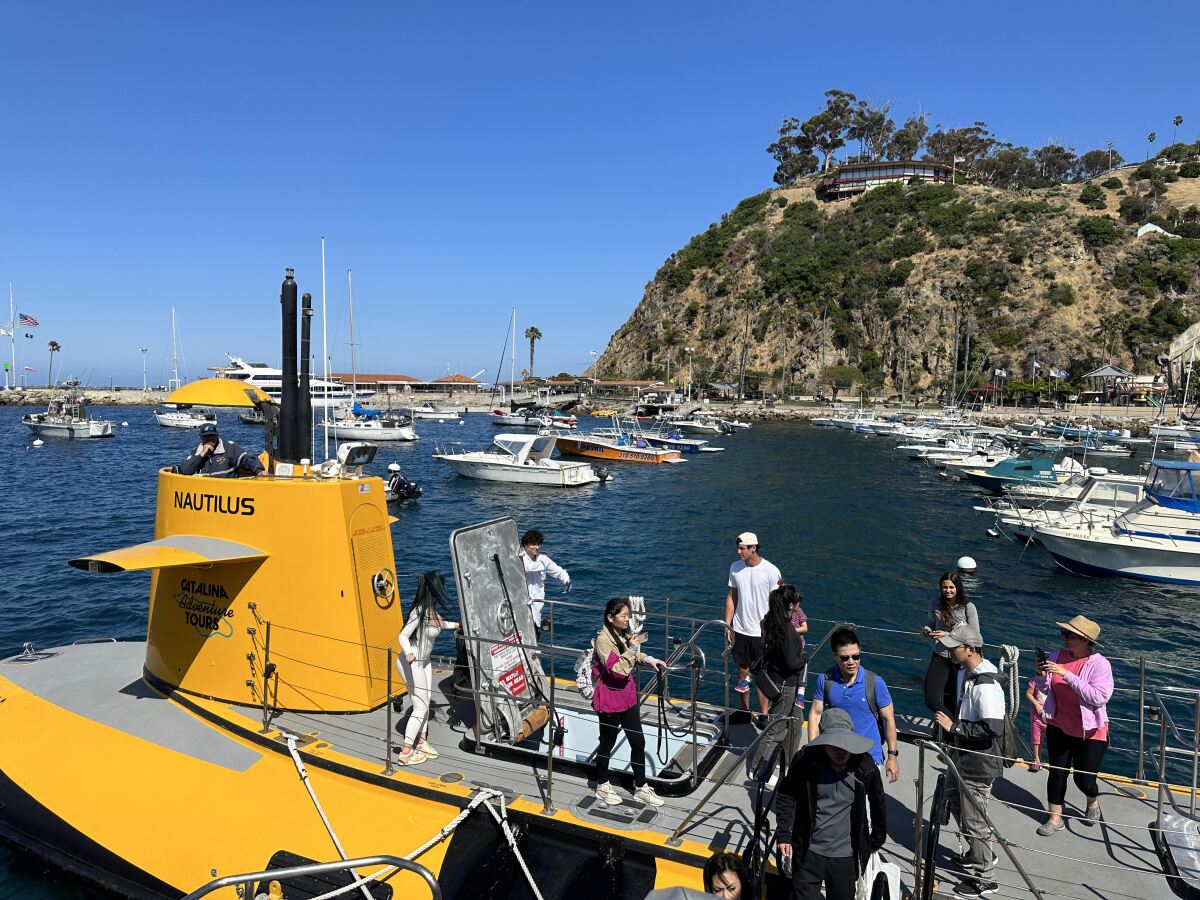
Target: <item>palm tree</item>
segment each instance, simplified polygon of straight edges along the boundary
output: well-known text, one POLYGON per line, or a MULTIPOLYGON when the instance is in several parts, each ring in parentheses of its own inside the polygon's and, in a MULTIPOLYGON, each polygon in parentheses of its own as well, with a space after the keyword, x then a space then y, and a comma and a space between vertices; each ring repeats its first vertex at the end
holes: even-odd
POLYGON ((61 345, 56 341, 52 340, 48 342, 48 346, 50 355, 50 362, 48 374, 48 379, 47 388, 52 387, 53 382, 52 379, 53 355, 61 350, 61 345))
POLYGON ((1157 136, 1156 132, 1151 132, 1148 136, 1148 146, 1146 160, 1148 161, 1152 144, 1156 141, 1157 136))
POLYGON ((1184 118, 1180 115, 1176 115, 1173 119, 1174 130, 1173 133, 1172 144, 1176 143, 1177 131, 1178 127, 1183 124, 1184 118))
POLYGON ((529 326, 524 333, 525 338, 529 340, 530 346, 530 354, 529 377, 533 377, 534 368, 535 342, 544 336, 536 326, 529 326))

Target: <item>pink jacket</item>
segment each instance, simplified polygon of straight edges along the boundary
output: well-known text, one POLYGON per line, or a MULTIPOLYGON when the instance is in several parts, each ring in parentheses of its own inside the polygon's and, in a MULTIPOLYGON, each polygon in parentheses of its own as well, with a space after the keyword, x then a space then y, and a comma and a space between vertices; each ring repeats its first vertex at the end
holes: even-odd
MULTIPOLYGON (((1086 732, 1098 728, 1108 723, 1106 704, 1115 689, 1110 662, 1102 655, 1094 651, 1084 664, 1078 676, 1069 673, 1062 679, 1074 690, 1079 702, 1083 727, 1086 732)), ((1054 690, 1048 690, 1045 708, 1047 720, 1053 722, 1056 705, 1054 690)), ((1064 649, 1055 656, 1055 662, 1061 662, 1066 653, 1064 649)))
POLYGON ((592 659, 592 672, 594 687, 592 706, 597 713, 622 713, 637 704, 637 687, 633 672, 638 663, 653 664, 654 660, 646 654, 638 652, 636 644, 627 644, 624 653, 619 653, 615 642, 606 629, 601 629, 595 641, 592 659))

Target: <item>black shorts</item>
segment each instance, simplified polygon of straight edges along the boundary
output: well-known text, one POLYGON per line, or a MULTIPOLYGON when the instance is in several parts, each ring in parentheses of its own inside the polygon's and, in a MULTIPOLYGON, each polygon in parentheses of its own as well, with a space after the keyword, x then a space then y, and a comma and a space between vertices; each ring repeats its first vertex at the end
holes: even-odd
POLYGON ((753 668, 763 654, 763 640, 761 636, 749 636, 734 632, 732 651, 733 659, 738 667, 748 669, 753 668))

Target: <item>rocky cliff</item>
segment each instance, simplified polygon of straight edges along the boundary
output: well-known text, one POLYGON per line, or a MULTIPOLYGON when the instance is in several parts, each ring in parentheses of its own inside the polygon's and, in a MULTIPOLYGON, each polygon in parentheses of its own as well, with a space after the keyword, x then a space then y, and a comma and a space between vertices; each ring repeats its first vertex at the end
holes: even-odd
POLYGON ((847 372, 873 390, 919 391, 950 383, 954 371, 986 384, 996 368, 1030 380, 1037 360, 1044 375, 1053 365, 1077 377, 1104 360, 1151 373, 1169 342, 1200 315, 1200 180, 1146 181, 1125 169, 1090 182, 1015 193, 977 185, 891 184, 846 201, 819 202, 812 181, 751 196, 669 258, 650 281, 635 312, 613 337, 591 373, 606 378, 665 378, 669 360, 672 382, 684 384, 691 361, 693 382, 736 381, 744 367, 750 390, 814 390, 847 372), (1182 236, 1136 235, 1138 224, 1147 218, 1182 236))

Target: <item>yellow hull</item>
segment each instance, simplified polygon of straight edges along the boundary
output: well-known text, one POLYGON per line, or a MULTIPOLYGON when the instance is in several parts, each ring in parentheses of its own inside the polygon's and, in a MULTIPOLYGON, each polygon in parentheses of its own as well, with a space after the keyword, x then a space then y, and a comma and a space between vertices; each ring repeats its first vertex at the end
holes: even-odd
MULTIPOLYGON (((193 728, 205 728, 250 764, 230 766, 206 761, 72 712, 0 676, 0 802, 0 836, 112 890, 135 897, 178 897, 217 877, 262 870, 279 849, 319 862, 337 859, 336 850, 277 731, 262 734, 255 710, 239 709, 218 701, 156 693, 140 680, 123 689, 143 692, 137 703, 170 705, 172 716, 183 710, 193 728)), ((385 777, 378 766, 336 751, 317 736, 300 749, 312 785, 348 857, 410 853, 448 824, 469 802, 475 788, 407 769, 385 777)), ((564 847, 592 855, 607 841, 619 841, 624 857, 649 859, 643 886, 701 885, 701 868, 710 851, 701 843, 685 841, 679 848, 666 847, 661 833, 603 828, 560 808, 553 816, 543 816, 541 798, 518 795, 507 805, 511 818, 529 830, 521 845, 537 879, 553 879, 554 868, 563 866, 564 847)), ((481 897, 471 874, 496 855, 496 847, 472 847, 469 842, 495 830, 485 810, 475 811, 472 837, 465 827, 417 859, 438 878, 448 896, 481 897)), ((428 890, 415 875, 400 873, 391 881, 396 897, 428 897, 428 890)))

